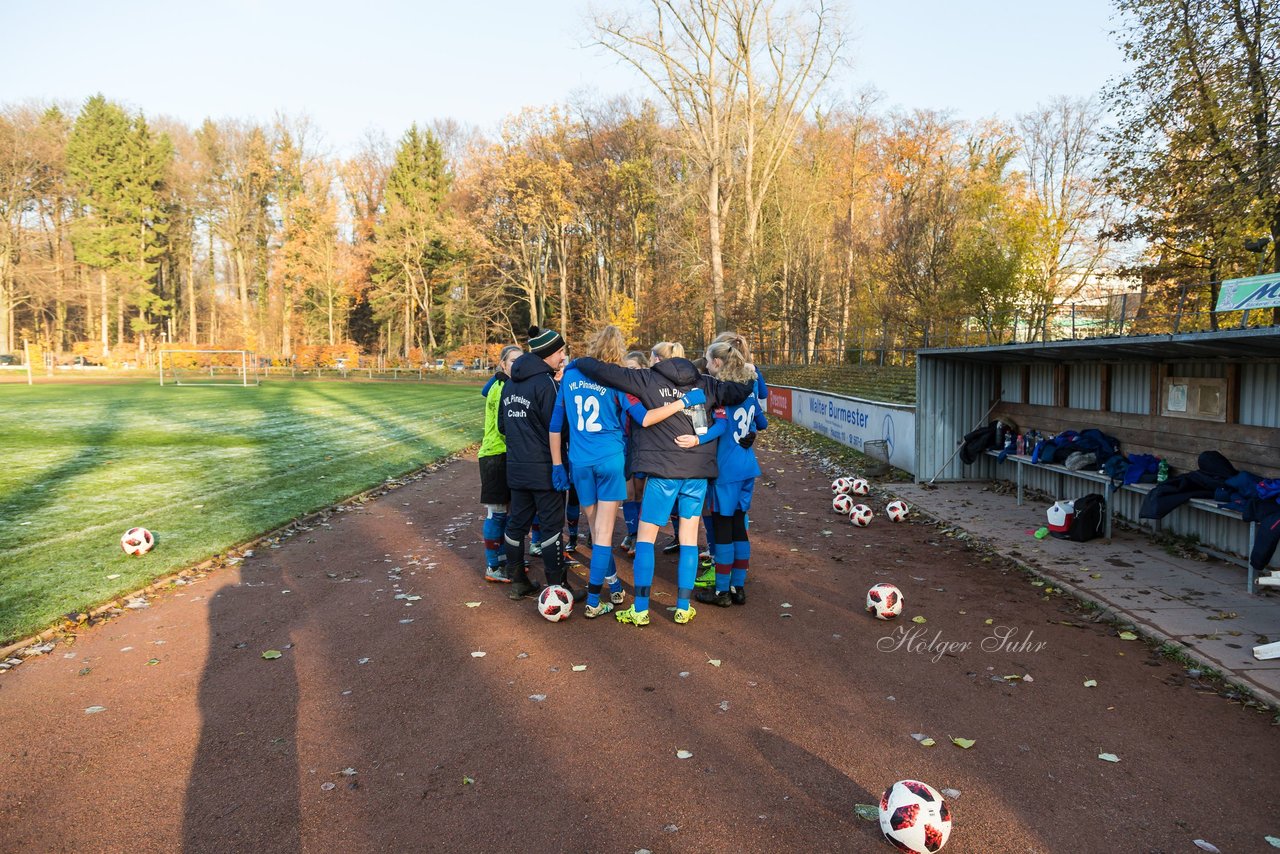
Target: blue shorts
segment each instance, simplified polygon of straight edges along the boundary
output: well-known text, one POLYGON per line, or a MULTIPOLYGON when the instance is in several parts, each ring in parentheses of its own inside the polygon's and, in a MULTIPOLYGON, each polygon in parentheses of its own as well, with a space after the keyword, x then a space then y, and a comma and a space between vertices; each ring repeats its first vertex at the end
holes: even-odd
POLYGON ((619 457, 613 457, 588 466, 577 465, 571 468, 571 480, 576 489, 580 506, 589 507, 601 501, 615 501, 620 502, 626 500, 626 482, 623 460, 619 457))
POLYGON ((716 480, 714 488, 714 496, 716 512, 720 515, 731 516, 738 511, 745 513, 749 511, 754 491, 755 478, 749 480, 733 481, 716 480))
POLYGON ((640 521, 659 526, 669 523, 673 507, 677 510, 677 515, 681 518, 690 518, 700 516, 706 495, 706 479, 671 479, 648 477, 641 508, 640 521))

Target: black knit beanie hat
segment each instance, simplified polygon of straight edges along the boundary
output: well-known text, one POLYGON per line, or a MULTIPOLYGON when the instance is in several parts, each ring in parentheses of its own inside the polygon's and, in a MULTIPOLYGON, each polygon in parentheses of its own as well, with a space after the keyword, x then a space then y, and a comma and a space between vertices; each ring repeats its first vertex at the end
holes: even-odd
POLYGON ((529 345, 530 351, 541 358, 546 358, 565 346, 565 342, 561 335, 553 329, 545 329, 532 325, 529 329, 529 345))

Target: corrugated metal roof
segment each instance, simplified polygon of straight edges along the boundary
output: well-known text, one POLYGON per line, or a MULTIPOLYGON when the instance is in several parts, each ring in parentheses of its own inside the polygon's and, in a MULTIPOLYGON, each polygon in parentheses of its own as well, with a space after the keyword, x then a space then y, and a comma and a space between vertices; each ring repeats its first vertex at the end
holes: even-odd
POLYGON ((918 356, 987 362, 1070 361, 1110 361, 1134 359, 1160 361, 1174 359, 1182 360, 1259 358, 1280 359, 1280 326, 1191 333, 1041 342, 954 348, 924 349, 918 351, 918 356))

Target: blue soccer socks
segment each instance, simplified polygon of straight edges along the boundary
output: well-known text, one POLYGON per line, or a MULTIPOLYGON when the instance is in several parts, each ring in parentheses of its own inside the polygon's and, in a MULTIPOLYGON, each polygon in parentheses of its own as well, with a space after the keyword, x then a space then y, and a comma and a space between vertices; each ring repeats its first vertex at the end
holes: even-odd
POLYGON ((592 607, 598 606, 600 601, 600 595, 606 576, 613 574, 616 582, 616 574, 610 572, 613 563, 611 550, 593 543, 589 574, 587 604, 592 607))
POLYGON ((698 567, 698 549, 696 545, 692 546, 680 545, 679 552, 677 574, 678 593, 677 604, 677 609, 689 609, 698 567))
POLYGON ((736 541, 733 545, 734 553, 730 585, 735 588, 740 588, 745 585, 749 568, 751 550, 749 541, 736 541))
POLYGON ((628 500, 623 503, 623 515, 626 528, 627 534, 633 537, 637 535, 641 506, 639 501, 628 500))
POLYGON ((635 598, 633 605, 635 611, 647 611, 649 607, 649 600, 654 574, 655 557, 654 556, 654 543, 637 542, 636 547, 636 552, 633 565, 635 598))
POLYGON ((486 561, 486 565, 491 568, 495 568, 505 561, 505 556, 502 542, 506 527, 508 517, 507 513, 494 513, 486 518, 483 523, 482 530, 486 561))

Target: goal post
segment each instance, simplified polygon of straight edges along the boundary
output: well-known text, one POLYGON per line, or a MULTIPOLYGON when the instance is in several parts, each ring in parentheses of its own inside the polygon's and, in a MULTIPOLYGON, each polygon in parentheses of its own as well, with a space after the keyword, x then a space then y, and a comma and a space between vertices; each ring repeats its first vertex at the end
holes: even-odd
POLYGON ((162 349, 158 351, 159 385, 202 386, 233 386, 246 387, 259 385, 259 361, 256 352, 245 350, 232 350, 162 349))

